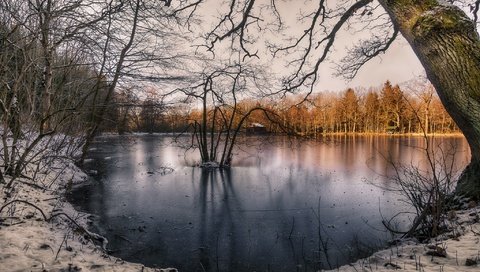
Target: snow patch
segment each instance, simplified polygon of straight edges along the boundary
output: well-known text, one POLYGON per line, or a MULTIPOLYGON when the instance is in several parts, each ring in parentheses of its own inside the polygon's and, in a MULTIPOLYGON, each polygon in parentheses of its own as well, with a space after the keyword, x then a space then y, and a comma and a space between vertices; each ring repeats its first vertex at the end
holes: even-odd
POLYGON ((412 239, 403 241, 390 248, 378 252, 369 257, 331 271, 338 271, 342 272, 353 271, 388 271, 397 270, 406 271, 429 271, 433 272, 444 271, 450 271, 454 272, 465 271, 480 271, 480 205, 474 208, 466 210, 454 211, 455 217, 451 222, 453 229, 452 231, 431 239, 426 243, 419 243, 412 239))

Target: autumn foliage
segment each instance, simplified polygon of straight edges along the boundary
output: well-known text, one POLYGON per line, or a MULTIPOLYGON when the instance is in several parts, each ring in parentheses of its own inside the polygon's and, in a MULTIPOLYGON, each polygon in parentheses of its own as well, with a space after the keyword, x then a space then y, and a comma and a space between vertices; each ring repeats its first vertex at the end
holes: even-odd
MULTIPOLYGON (((342 92, 323 92, 309 96, 307 100, 301 95, 291 96, 275 99, 268 97, 260 99, 244 99, 238 103, 238 110, 247 112, 250 108, 261 107, 272 113, 268 118, 262 111, 252 113, 245 124, 245 129, 253 124, 260 124, 265 126, 268 132, 281 134, 290 133, 296 135, 315 137, 319 135, 331 133, 390 133, 394 134, 407 133, 459 133, 458 129, 444 108, 430 85, 425 85, 406 91, 388 81, 378 88, 358 89, 349 88, 342 92)), ((125 96, 117 108, 118 117, 122 121, 113 123, 122 124, 122 131, 139 132, 180 132, 185 130, 192 122, 201 120, 201 113, 199 108, 191 104, 177 104, 173 106, 168 106, 151 96, 137 107, 130 107, 125 112, 125 96)), ((111 125, 110 130, 116 129, 111 125)))

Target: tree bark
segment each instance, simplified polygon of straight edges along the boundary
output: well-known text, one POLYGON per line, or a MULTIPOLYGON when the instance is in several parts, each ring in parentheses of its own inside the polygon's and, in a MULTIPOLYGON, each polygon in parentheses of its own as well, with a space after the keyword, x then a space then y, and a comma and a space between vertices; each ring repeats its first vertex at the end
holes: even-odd
MULTIPOLYGON (((42 89, 40 101, 41 101, 41 115, 40 115, 42 119, 48 118, 51 106, 52 94, 52 89, 53 73, 52 69, 53 63, 53 47, 50 40, 51 31, 50 27, 51 27, 52 8, 52 4, 51 0, 47 0, 45 8, 42 3, 40 7, 40 13, 39 22, 41 30, 41 43, 43 68, 42 89)), ((46 131, 50 129, 50 120, 47 119, 43 124, 44 127, 42 129, 46 131)))
POLYGON ((394 24, 410 44, 426 71, 428 78, 434 86, 443 104, 465 136, 471 149, 471 162, 462 175, 457 186, 457 192, 480 199, 480 38, 475 28, 475 24, 460 8, 435 0, 424 1, 416 0, 378 0, 389 14, 394 24))

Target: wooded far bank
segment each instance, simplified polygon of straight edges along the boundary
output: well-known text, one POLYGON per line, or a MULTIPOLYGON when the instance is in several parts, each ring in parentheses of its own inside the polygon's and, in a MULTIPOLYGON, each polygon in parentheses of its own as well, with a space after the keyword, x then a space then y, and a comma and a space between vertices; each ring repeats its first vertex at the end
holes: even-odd
MULTIPOLYGON (((266 98, 257 100, 249 98, 239 101, 236 110, 240 117, 254 107, 258 107, 268 110, 252 112, 244 123, 244 131, 258 134, 265 133, 283 134, 288 133, 312 137, 323 134, 335 133, 412 134, 418 133, 423 134, 435 133, 440 134, 461 133, 442 105, 433 88, 429 85, 418 86, 415 90, 404 91, 397 85, 392 85, 388 80, 382 87, 356 90, 351 88, 339 93, 324 92, 309 96, 309 100, 303 101, 304 96, 290 96, 275 100, 266 98)), ((150 90, 146 98, 142 100, 131 95, 117 94, 110 107, 111 117, 105 124, 103 131, 123 133, 128 132, 183 132, 188 130, 193 122, 200 122, 202 115, 201 109, 195 105, 182 103, 171 104, 163 103, 161 98, 157 96, 155 90, 150 90)), ((211 105, 208 109, 208 124, 212 124, 214 109, 211 105)), ((228 109, 228 105, 223 105, 227 116, 214 118, 228 118, 232 113, 233 108, 228 109)), ((221 125, 216 127, 221 130, 221 125)), ((222 122, 218 120, 217 125, 222 122)))

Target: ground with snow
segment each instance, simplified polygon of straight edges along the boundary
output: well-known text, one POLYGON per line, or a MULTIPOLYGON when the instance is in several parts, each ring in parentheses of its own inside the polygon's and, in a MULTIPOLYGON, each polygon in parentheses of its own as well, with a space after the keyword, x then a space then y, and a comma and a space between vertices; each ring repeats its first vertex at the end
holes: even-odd
POLYGON ((451 224, 453 230, 430 241, 422 244, 411 240, 402 241, 388 249, 380 251, 367 258, 358 261, 352 264, 343 266, 331 271, 389 271, 393 270, 414 271, 434 271, 439 272, 458 271, 480 271, 480 205, 466 210, 457 211, 453 213, 451 224))
POLYGON ((28 204, 17 202, 6 206, 0 214, 0 271, 155 271, 178 271, 174 269, 163 269, 147 268, 140 264, 129 263, 117 258, 107 255, 102 248, 105 244, 100 237, 87 231, 88 215, 77 212, 63 197, 65 190, 78 183, 86 180, 86 175, 70 162, 64 162, 59 165, 58 161, 54 167, 43 173, 37 173, 35 185, 34 186, 32 180, 23 178, 16 181, 13 191, 7 191, 0 183, 0 208, 12 200, 25 200, 42 210, 48 219, 54 214, 62 214, 47 222, 38 209, 28 204), (46 188, 41 190, 40 186, 46 188), (75 221, 69 220, 67 216, 75 221))

